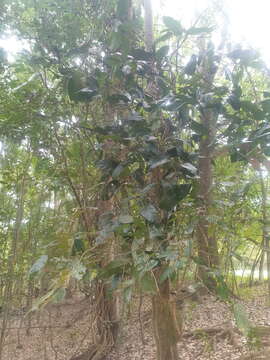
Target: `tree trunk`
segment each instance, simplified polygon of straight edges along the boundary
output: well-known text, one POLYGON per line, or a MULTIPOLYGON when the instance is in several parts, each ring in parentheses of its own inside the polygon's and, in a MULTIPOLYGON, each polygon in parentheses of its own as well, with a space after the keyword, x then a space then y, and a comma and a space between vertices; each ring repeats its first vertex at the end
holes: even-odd
MULTIPOLYGON (((199 147, 199 155, 198 170, 199 174, 198 195, 198 222, 196 232, 198 255, 200 262, 198 266, 198 277, 208 289, 213 290, 215 287, 215 281, 212 275, 210 275, 209 270, 216 269, 219 267, 219 259, 217 241, 215 236, 213 224, 208 221, 211 214, 212 202, 213 175, 212 162, 216 132, 216 126, 217 116, 214 111, 214 110, 206 106, 201 108, 200 115, 201 123, 206 131, 208 133, 201 136, 199 147)), ((201 46, 201 51, 203 55, 203 59, 201 63, 200 73, 202 74, 204 83, 204 94, 211 93, 215 74, 212 70, 214 66, 213 57, 206 50, 206 45, 204 42, 201 46)))
POLYGON ((218 268, 219 262, 217 243, 213 230, 213 225, 209 223, 208 219, 211 213, 213 180, 212 163, 212 146, 214 139, 214 131, 212 121, 212 115, 210 111, 202 113, 201 120, 202 125, 208 130, 208 136, 203 136, 200 142, 199 159, 198 170, 200 178, 199 182, 198 199, 199 204, 198 211, 199 219, 197 227, 197 233, 198 255, 201 263, 198 267, 198 277, 208 288, 212 289, 214 286, 214 282, 213 277, 209 276, 209 270, 213 268, 218 268))
POLYGON ((265 255, 265 249, 264 251, 265 246, 264 241, 262 241, 262 245, 260 261, 259 268, 259 280, 261 283, 264 279, 264 271, 265 255))
POLYGON ((152 297, 152 306, 153 326, 154 336, 156 344, 157 353, 156 358, 158 360, 178 360, 177 343, 180 339, 181 335, 181 328, 180 330, 176 316, 175 300, 174 302, 170 297, 170 284, 168 279, 161 284, 158 285, 158 293, 152 297))
MULTIPOLYGON (((176 316, 176 306, 175 301, 172 301, 170 291, 170 284, 169 279, 161 283, 159 281, 160 275, 164 269, 161 264, 155 272, 155 276, 157 284, 157 294, 152 296, 152 322, 157 354, 156 357, 157 360, 178 360, 177 343, 179 341, 181 333, 176 316)), ((145 16, 144 20, 145 38, 145 46, 147 51, 151 52, 153 49, 153 19, 152 4, 151 0, 144 0, 144 4, 145 16)), ((158 95, 158 87, 154 78, 148 81, 147 89, 154 97, 153 92, 158 95)), ((160 195, 157 192, 157 199, 160 195)), ((154 69, 154 62, 152 66, 154 69)))
POLYGON ((146 50, 150 52, 151 51, 153 50, 153 18, 152 5, 151 0, 144 0, 145 18, 144 22, 145 26, 145 44, 146 50))

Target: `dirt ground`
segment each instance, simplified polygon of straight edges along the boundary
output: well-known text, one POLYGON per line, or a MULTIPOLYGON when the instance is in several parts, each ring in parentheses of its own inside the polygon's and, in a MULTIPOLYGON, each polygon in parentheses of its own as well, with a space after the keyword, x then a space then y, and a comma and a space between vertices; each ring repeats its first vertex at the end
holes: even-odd
MULTIPOLYGON (((86 350, 91 342, 91 307, 88 299, 81 296, 75 296, 64 303, 47 306, 42 312, 25 317, 15 311, 8 324, 9 329, 6 337, 3 360, 70 360, 73 356, 86 350)), ((269 343, 253 342, 244 337, 237 329, 230 307, 212 296, 205 296, 198 302, 187 301, 184 308, 185 313, 183 338, 178 344, 180 360, 229 360, 270 359, 270 335, 269 343)), ((140 313, 136 302, 132 305, 132 309, 125 309, 119 340, 115 350, 108 355, 107 360, 155 360, 155 348, 152 336, 151 325, 151 313, 149 299, 145 298, 143 309, 140 313)), ((270 308, 267 304, 266 287, 260 286, 251 290, 247 289, 245 294, 248 300, 238 302, 244 307, 252 326, 270 327, 270 308)))

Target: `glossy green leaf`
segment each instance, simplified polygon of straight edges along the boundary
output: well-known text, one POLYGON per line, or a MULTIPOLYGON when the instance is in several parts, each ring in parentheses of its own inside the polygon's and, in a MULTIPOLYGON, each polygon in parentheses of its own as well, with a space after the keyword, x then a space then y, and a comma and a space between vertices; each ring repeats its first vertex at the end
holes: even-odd
POLYGON ((178 36, 182 34, 183 33, 183 29, 180 22, 176 20, 171 17, 167 16, 164 16, 163 18, 163 22, 166 27, 176 36, 178 36))
POLYGON ((173 185, 164 187, 162 196, 159 204, 160 208, 169 211, 173 210, 174 207, 182 200, 188 195, 191 189, 191 184, 181 184, 179 185, 173 185))

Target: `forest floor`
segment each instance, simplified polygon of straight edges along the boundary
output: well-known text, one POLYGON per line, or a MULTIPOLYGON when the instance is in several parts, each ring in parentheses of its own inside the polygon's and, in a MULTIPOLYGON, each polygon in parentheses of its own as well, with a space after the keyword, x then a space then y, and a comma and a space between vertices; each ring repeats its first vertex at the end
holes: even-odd
MULTIPOLYGON (((197 302, 187 301, 184 307, 184 330, 183 339, 178 343, 180 360, 251 360, 270 359, 270 307, 267 303, 267 290, 265 286, 241 289, 243 300, 236 300, 245 309, 243 318, 247 315, 252 326, 264 330, 262 342, 257 336, 250 339, 245 338, 237 328, 230 307, 212 296, 204 296, 197 302)), ((63 303, 48 306, 40 312, 30 317, 24 317, 15 312, 8 324, 8 332, 5 343, 3 360, 69 360, 75 355, 86 350, 91 342, 91 309, 88 299, 81 296, 75 296, 63 303)), ((146 297, 142 310, 139 312, 136 300, 130 309, 126 309, 123 324, 116 349, 108 355, 107 360, 155 360, 155 348, 152 336, 150 302, 146 297), (130 311, 132 316, 127 315, 130 311)))

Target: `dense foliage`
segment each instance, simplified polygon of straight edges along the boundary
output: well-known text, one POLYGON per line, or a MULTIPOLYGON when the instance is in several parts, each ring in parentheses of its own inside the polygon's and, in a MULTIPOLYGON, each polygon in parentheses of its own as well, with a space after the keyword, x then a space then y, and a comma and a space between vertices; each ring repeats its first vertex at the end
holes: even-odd
MULTIPOLYGON (((28 45, 13 61, 8 61, 4 48, 0 51, 0 164, 1 168, 0 183, 1 212, 0 217, 0 277, 1 287, 0 300, 7 313, 13 307, 27 306, 27 310, 36 309, 50 301, 62 301, 74 278, 82 291, 89 295, 90 287, 105 282, 107 294, 121 291, 127 303, 134 293, 147 293, 153 295, 153 307, 158 306, 154 296, 165 289, 165 284, 176 287, 195 278, 228 302, 235 283, 231 272, 236 268, 260 268, 261 279, 269 247, 268 228, 268 192, 270 99, 268 69, 254 50, 237 47, 227 43, 226 37, 217 45, 212 34, 219 31, 214 22, 215 15, 211 11, 186 30, 177 19, 165 16, 155 32, 152 47, 145 46, 143 10, 139 2, 123 1, 52 1, 13 0, 5 2, 1 16, 1 34, 13 34, 28 45)), ((266 262, 270 271, 270 256, 266 262)))

